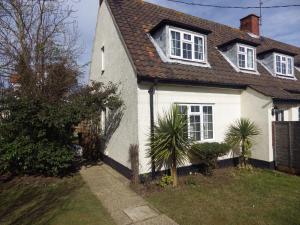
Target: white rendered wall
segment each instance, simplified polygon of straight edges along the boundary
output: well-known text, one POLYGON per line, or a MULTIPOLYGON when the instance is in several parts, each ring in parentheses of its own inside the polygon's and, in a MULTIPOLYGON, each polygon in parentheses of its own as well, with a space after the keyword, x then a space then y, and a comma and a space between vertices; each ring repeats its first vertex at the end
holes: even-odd
POLYGON ((252 149, 252 158, 266 161, 270 162, 273 161, 272 135, 272 115, 271 111, 273 106, 273 102, 271 98, 263 95, 249 88, 242 92, 241 99, 241 117, 248 118, 252 121, 256 123, 261 132, 259 136, 255 137, 255 143, 252 149))
MULTIPOLYGON (((229 125, 234 121, 239 118, 241 114, 240 99, 240 90, 216 88, 184 86, 166 85, 157 85, 156 88, 154 98, 154 114, 156 119, 158 114, 160 115, 165 111, 169 110, 173 103, 213 104, 214 136, 214 140, 212 141, 220 142, 224 141, 224 135, 229 125)), ((139 85, 138 92, 138 116, 139 136, 141 173, 149 172, 150 168, 150 159, 146 157, 147 148, 146 144, 148 140, 150 131, 150 103, 148 91, 150 87, 150 84, 139 85)))
POLYGON ((108 156, 129 168, 130 168, 129 157, 128 153, 130 144, 138 144, 137 115, 137 81, 134 70, 125 49, 117 29, 110 14, 109 8, 107 6, 106 1, 103 1, 99 11, 95 38, 90 73, 90 80, 105 82, 111 81, 115 83, 120 83, 120 87, 121 95, 124 101, 126 108, 120 125, 112 137, 105 152, 108 156), (101 69, 101 49, 104 45, 105 65, 105 70, 102 75, 101 69))

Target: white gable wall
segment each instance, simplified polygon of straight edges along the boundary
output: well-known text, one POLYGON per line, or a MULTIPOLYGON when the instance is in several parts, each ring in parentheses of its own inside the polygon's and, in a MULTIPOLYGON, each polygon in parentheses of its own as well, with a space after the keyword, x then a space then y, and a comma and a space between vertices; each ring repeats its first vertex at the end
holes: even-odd
POLYGON ((99 10, 96 32, 92 57, 92 62, 90 72, 90 80, 105 82, 111 81, 115 83, 120 83, 120 91, 126 108, 120 125, 112 137, 105 152, 109 157, 129 168, 130 168, 129 157, 129 148, 130 144, 138 144, 137 115, 137 81, 135 72, 127 54, 117 29, 112 18, 108 6, 104 0, 99 10), (104 45, 105 65, 105 70, 102 75, 101 60, 101 49, 104 45))

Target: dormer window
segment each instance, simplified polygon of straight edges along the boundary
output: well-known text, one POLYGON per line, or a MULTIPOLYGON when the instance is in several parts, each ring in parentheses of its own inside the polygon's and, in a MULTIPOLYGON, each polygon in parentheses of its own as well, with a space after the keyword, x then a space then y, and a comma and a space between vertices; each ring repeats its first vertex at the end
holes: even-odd
POLYGON ((206 60, 205 47, 205 36, 200 34, 196 34, 196 33, 174 28, 170 28, 169 30, 170 38, 170 58, 177 59, 192 61, 197 62, 205 62, 206 60))
POLYGON ((236 38, 229 41, 221 44, 217 46, 221 54, 230 64, 237 72, 260 75, 257 69, 256 47, 260 44, 250 41, 236 38))
POLYGON ((289 56, 284 55, 275 53, 274 55, 275 59, 276 74, 282 76, 294 77, 294 73, 293 68, 294 67, 293 58, 289 56))
POLYGON ((294 69, 296 68, 294 65, 294 59, 295 53, 280 49, 273 48, 265 51, 258 54, 258 56, 263 66, 269 71, 272 76, 280 78, 289 79, 293 79, 293 80, 297 79, 294 75, 294 69))
POLYGON ((255 48, 244 45, 238 44, 238 65, 240 69, 252 70, 256 69, 254 68, 255 56, 255 48))

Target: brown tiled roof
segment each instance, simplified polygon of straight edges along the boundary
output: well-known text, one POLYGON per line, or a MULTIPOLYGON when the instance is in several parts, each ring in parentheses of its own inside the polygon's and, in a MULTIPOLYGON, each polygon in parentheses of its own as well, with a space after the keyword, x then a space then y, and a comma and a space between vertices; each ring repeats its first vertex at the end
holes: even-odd
POLYGON ((257 53, 265 52, 271 49, 278 49, 297 54, 295 57, 295 63, 300 63, 300 48, 273 40, 265 37, 253 38, 246 33, 238 29, 189 15, 140 0, 107 0, 113 15, 127 47, 137 71, 138 78, 141 80, 155 80, 167 82, 184 82, 198 84, 225 85, 241 87, 251 87, 264 94, 271 97, 281 99, 300 100, 300 95, 290 93, 284 90, 300 91, 300 72, 295 70, 296 81, 273 77, 264 67, 258 64, 258 70, 261 75, 256 75, 238 72, 229 64, 219 52, 216 47, 234 39, 240 39, 252 42, 258 42, 257 53), (167 21, 176 21, 182 24, 187 24, 188 26, 211 31, 208 35, 208 58, 211 68, 207 68, 173 63, 166 63, 161 60, 154 46, 148 37, 150 31, 164 20, 167 21))

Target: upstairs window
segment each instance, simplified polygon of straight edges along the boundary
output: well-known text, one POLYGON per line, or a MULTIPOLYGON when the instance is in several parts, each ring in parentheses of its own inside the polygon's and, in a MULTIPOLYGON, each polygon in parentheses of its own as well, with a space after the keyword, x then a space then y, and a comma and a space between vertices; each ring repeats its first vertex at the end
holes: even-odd
POLYGON ((255 54, 255 49, 251 47, 243 45, 238 45, 238 64, 239 68, 249 70, 254 70, 255 54))
POLYGON ((178 30, 172 28, 171 30, 170 28, 170 57, 173 58, 191 61, 201 62, 205 62, 206 61, 204 44, 205 46, 205 38, 203 35, 190 32, 186 31, 178 30))
POLYGON ((275 54, 275 67, 276 74, 283 76, 293 77, 293 66, 294 68, 293 62, 293 58, 288 56, 279 54, 275 54))

